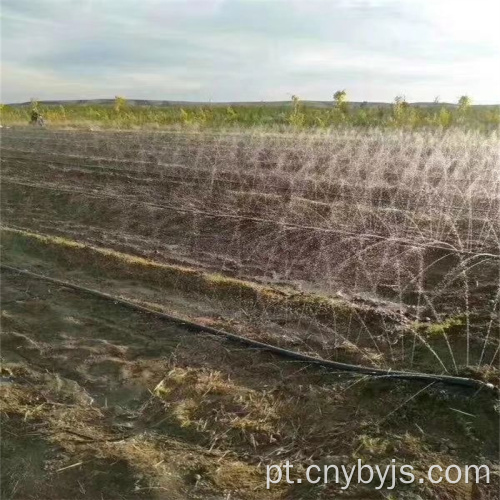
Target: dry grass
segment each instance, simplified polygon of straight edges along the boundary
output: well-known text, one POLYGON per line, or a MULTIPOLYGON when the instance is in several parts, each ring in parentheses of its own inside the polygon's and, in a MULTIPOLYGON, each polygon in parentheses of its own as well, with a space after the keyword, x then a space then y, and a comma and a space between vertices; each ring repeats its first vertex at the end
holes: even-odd
MULTIPOLYGON (((251 500, 274 498, 322 499, 338 493, 339 485, 317 488, 282 485, 267 492, 263 464, 289 460, 297 464, 297 475, 309 463, 354 463, 357 458, 382 465, 395 456, 400 463, 412 463, 422 470, 431 463, 473 463, 496 456, 497 417, 487 394, 443 393, 442 389, 409 384, 355 379, 301 366, 204 336, 195 337, 172 327, 158 335, 169 326, 135 312, 125 312, 105 301, 80 296, 69 290, 6 274, 4 281, 5 318, 2 335, 3 377, 10 382, 0 388, 2 408, 4 496, 26 500, 33 498, 98 498, 101 493, 110 498, 200 499, 233 497, 251 500)), ((450 497, 467 500, 471 497, 454 485, 445 485, 437 489, 415 491, 426 499, 450 497)), ((377 491, 354 488, 351 493, 377 499, 377 491)))

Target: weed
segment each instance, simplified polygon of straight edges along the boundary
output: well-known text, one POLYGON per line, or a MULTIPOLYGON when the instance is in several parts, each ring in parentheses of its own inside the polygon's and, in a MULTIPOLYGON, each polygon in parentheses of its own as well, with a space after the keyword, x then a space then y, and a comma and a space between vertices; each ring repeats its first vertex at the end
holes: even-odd
MULTIPOLYGON (((96 126, 119 129, 181 127, 204 129, 264 128, 268 130, 305 129, 327 129, 339 127, 363 127, 421 129, 449 127, 486 131, 498 130, 500 123, 500 107, 474 107, 471 100, 466 96, 461 97, 457 105, 449 105, 422 107, 409 104, 401 97, 397 97, 393 107, 377 105, 373 106, 348 104, 346 90, 334 93, 335 108, 317 108, 293 95, 291 103, 274 106, 255 106, 236 105, 229 107, 214 105, 208 106, 172 107, 138 106, 118 95, 111 105, 45 105, 37 102, 37 108, 51 127, 91 127, 96 126)), ((15 125, 28 123, 33 106, 2 106, 0 117, 3 125, 15 125)))

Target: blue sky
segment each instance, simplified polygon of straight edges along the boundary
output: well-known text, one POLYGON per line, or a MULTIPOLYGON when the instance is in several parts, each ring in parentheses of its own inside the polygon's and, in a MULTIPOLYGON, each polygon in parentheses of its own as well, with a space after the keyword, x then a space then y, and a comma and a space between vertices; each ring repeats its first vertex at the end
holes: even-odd
POLYGON ((491 0, 239 0, 2 0, 2 73, 1 102, 27 101, 32 97, 40 99, 106 98, 121 95, 129 98, 214 101, 287 100, 293 93, 304 99, 330 100, 335 90, 346 88, 351 100, 390 101, 397 95, 405 95, 409 101, 432 101, 437 96, 443 101, 456 101, 461 94, 470 94, 476 103, 500 102, 500 1, 491 0))

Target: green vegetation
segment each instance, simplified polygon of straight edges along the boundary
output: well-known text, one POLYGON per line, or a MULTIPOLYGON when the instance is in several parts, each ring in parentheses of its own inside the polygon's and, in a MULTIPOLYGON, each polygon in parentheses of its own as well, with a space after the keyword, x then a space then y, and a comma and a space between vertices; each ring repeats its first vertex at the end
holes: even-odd
POLYGON ((466 326, 466 319, 464 316, 460 315, 461 316, 451 317, 439 323, 426 324, 422 323, 417 323, 413 326, 420 332, 429 336, 444 336, 450 333, 458 333, 465 330, 466 326))
POLYGON ((337 91, 333 96, 335 103, 336 108, 342 112, 342 113, 347 114, 349 110, 347 100, 347 94, 346 90, 341 90, 343 91, 337 91))
POLYGON ((126 110, 127 106, 127 102, 126 98, 120 96, 116 96, 115 98, 114 107, 114 111, 119 114, 125 110, 126 110))
POLYGON ((32 100, 31 106, 1 106, 1 124, 6 125, 20 125, 29 123, 31 114, 35 108, 51 126, 97 126, 106 128, 169 127, 175 126, 201 128, 251 127, 308 129, 313 128, 321 129, 342 126, 396 128, 442 128, 457 127, 484 130, 491 130, 500 127, 500 107, 473 107, 471 98, 462 95, 456 106, 445 105, 419 106, 410 104, 401 96, 396 97, 393 105, 348 104, 347 91, 341 90, 334 93, 331 107, 317 107, 300 100, 297 96, 293 95, 290 104, 282 105, 239 105, 231 106, 205 105, 184 107, 174 106, 165 107, 132 105, 123 97, 117 96, 111 105, 44 105, 32 100))
POLYGON ((460 111, 462 112, 466 111, 471 108, 472 103, 472 99, 468 96, 464 95, 465 96, 461 96, 458 102, 458 106, 460 111))

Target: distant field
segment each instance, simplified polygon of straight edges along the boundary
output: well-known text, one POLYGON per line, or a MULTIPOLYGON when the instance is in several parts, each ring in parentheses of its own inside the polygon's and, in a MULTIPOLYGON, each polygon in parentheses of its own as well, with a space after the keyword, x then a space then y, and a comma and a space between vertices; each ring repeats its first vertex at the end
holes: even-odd
MULTIPOLYGON (((23 466, 32 484, 48 498, 89 498, 103 490, 110 498, 249 499, 335 499, 340 485, 285 485, 269 491, 264 488, 263 465, 288 459, 303 464, 363 459, 375 463, 415 463, 423 469, 431 464, 489 464, 496 473, 490 485, 416 484, 394 498, 448 499, 495 498, 498 485, 498 419, 494 389, 499 387, 500 309, 500 149, 492 110, 449 111, 453 125, 439 126, 440 109, 375 109, 344 112, 303 107, 162 109, 71 105, 42 111, 51 124, 74 126, 95 123, 112 128, 146 126, 140 130, 75 130, 12 126, 2 130, 2 263, 99 291, 172 316, 300 353, 369 368, 461 376, 492 385, 478 390, 432 383, 411 382, 319 368, 189 330, 185 323, 160 319, 77 290, 10 271, 4 271, 2 357, 4 428, 8 430, 5 495, 16 491, 15 474, 23 466), (176 130, 149 131, 150 124, 175 125, 176 130), (357 126, 364 115, 367 127, 336 127, 340 122, 357 126), (333 120, 318 127, 315 119, 333 120)), ((2 124, 28 121, 28 109, 3 109, 2 124)), ((346 498, 385 498, 371 486, 351 488, 346 498)), ((30 498, 25 489, 14 498, 30 498)))
MULTIPOLYGON (((469 106, 462 110, 457 104, 415 103, 381 103, 357 102, 338 105, 333 102, 312 101, 245 103, 197 103, 168 101, 114 100, 101 99, 92 101, 46 101, 36 105, 50 127, 94 127, 127 129, 134 128, 155 128, 178 127, 194 129, 218 129, 258 127, 277 130, 298 129, 326 129, 338 127, 372 127, 413 129, 424 128, 462 128, 489 131, 498 129, 500 125, 500 105, 469 106)), ((4 126, 24 125, 30 121, 31 103, 2 106, 1 122, 4 126)))

